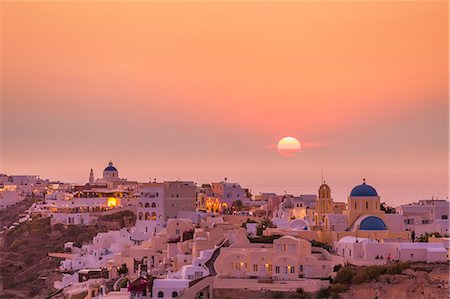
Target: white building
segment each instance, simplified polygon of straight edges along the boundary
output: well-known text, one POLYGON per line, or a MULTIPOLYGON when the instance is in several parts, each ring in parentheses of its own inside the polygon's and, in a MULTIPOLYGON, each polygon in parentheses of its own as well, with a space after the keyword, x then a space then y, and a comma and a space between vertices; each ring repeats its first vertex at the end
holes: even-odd
POLYGON ((136 232, 145 234, 154 235, 162 230, 164 223, 164 183, 151 183, 144 186, 140 188, 140 195, 137 209, 136 232))
POLYGON ((395 210, 404 217, 406 229, 415 232, 416 237, 426 233, 432 233, 437 232, 443 235, 449 234, 449 214, 450 202, 447 200, 420 200, 419 202, 400 206, 395 210))
POLYGON ((366 238, 358 238, 351 236, 346 236, 335 242, 333 248, 335 253, 345 258, 349 261, 360 260, 370 263, 370 262, 377 263, 381 260, 387 261, 390 260, 394 260, 416 262, 425 262, 429 263, 436 262, 446 262, 448 259, 448 253, 443 243, 427 243, 395 242, 379 242, 375 240, 366 238))

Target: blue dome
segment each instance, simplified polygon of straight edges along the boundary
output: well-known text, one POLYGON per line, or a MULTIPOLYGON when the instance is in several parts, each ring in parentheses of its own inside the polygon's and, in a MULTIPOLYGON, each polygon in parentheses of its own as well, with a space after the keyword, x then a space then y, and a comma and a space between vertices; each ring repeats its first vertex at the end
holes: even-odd
POLYGON ((385 230, 387 229, 385 223, 379 218, 375 216, 368 216, 368 217, 361 221, 359 230, 385 230))
POLYGON ((119 171, 113 166, 109 166, 105 168, 104 171, 117 171, 115 172, 119 171))
POLYGON ((369 185, 367 185, 364 181, 364 183, 353 188, 350 194, 350 196, 378 196, 376 189, 369 185))
POLYGON ((106 171, 113 171, 118 172, 118 170, 113 166, 113 162, 111 160, 108 164, 108 166, 103 170, 106 171))

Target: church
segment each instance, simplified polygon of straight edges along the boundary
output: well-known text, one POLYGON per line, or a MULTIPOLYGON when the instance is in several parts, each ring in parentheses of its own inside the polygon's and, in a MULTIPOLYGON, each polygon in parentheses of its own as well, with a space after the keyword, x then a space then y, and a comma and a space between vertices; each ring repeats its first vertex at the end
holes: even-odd
POLYGON ((364 179, 362 184, 354 187, 349 194, 346 209, 337 213, 334 209, 335 205, 331 195, 331 190, 327 184, 322 184, 319 189, 315 212, 313 210, 314 230, 317 230, 319 238, 322 242, 329 244, 346 236, 358 237, 379 240, 396 240, 401 239, 410 240, 410 232, 406 231, 401 214, 388 214, 381 210, 380 201, 380 197, 375 188, 367 184, 364 179))

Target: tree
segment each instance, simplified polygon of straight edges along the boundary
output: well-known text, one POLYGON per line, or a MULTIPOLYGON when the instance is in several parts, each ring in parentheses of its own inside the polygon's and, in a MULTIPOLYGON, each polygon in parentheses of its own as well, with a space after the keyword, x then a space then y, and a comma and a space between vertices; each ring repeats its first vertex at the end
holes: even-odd
POLYGON ((127 275, 129 271, 127 266, 126 263, 123 263, 119 269, 118 268, 118 272, 121 276, 121 274, 127 275))
POLYGON ((237 200, 233 202, 232 206, 235 210, 240 211, 244 208, 244 205, 242 201, 241 200, 237 200))
POLYGON ((383 203, 380 204, 380 210, 384 211, 386 213, 391 214, 395 214, 396 212, 395 208, 387 205, 384 201, 383 203))
POLYGON ((265 217, 257 227, 257 234, 258 236, 262 236, 263 231, 267 228, 272 228, 276 227, 271 220, 266 217, 265 217))

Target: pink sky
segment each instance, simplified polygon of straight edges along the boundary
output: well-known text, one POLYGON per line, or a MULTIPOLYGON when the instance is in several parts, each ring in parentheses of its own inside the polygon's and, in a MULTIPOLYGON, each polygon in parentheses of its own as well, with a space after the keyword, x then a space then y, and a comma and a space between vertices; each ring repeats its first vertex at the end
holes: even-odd
POLYGON ((136 180, 159 179, 190 179, 200 182, 221 180, 224 176, 259 191, 315 192, 320 182, 320 172, 323 167, 330 185, 342 186, 341 197, 365 177, 380 189, 390 190, 400 183, 405 192, 386 191, 385 198, 447 195, 448 161, 448 4, 444 1, 359 2, 355 1, 253 2, 32 2, 13 1, 1 3, 2 49, 2 128, 0 172, 39 174, 44 177, 85 183, 92 167, 98 177, 110 158, 118 165, 121 176, 136 180), (281 157, 271 146, 284 136, 296 136, 303 144, 319 144, 323 146, 306 148, 294 157, 281 157))

